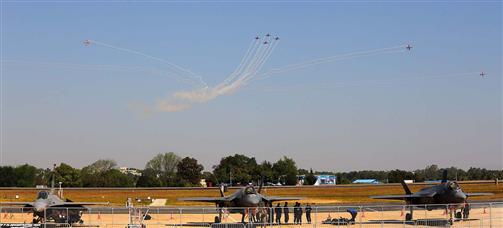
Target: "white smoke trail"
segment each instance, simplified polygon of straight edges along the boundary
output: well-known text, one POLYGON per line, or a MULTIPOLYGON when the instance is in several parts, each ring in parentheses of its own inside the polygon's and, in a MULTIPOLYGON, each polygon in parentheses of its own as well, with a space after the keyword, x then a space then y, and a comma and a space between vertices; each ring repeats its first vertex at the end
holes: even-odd
POLYGON ((255 50, 257 47, 257 45, 260 45, 261 41, 259 37, 256 37, 255 40, 253 40, 250 46, 243 57, 240 63, 233 73, 227 78, 223 81, 226 83, 229 83, 242 73, 242 70, 243 72, 245 66, 247 65, 250 60, 252 54, 255 50))
POLYGON ((219 96, 233 93, 246 84, 246 81, 252 78, 263 65, 271 54, 277 42, 272 42, 268 39, 265 39, 267 43, 259 43, 259 45, 252 45, 252 48, 247 52, 243 58, 241 66, 238 66, 237 70, 222 82, 213 87, 206 87, 189 91, 182 91, 174 93, 172 97, 166 100, 159 102, 156 109, 163 111, 174 112, 184 110, 190 108, 195 103, 203 103, 214 99, 219 96))
POLYGON ((196 74, 189 70, 184 68, 164 59, 143 53, 142 52, 130 49, 119 47, 101 42, 94 40, 86 40, 85 42, 92 44, 100 45, 101 46, 111 48, 117 50, 126 52, 142 56, 151 59, 167 64, 171 69, 174 73, 179 74, 182 78, 183 76, 191 78, 190 80, 195 81, 193 82, 198 83, 203 86, 206 87, 208 86, 206 82, 202 79, 202 77, 196 74))
POLYGON ((264 57, 254 71, 253 75, 249 75, 249 76, 245 78, 245 83, 255 78, 257 76, 256 72, 257 73, 261 70, 265 63, 269 58, 276 47, 278 45, 279 41, 277 40, 275 41, 273 41, 270 48, 269 49, 266 53, 264 57))
POLYGON ((149 74, 161 76, 170 78, 178 82, 186 84, 193 85, 193 81, 184 77, 180 77, 179 74, 174 74, 170 72, 157 69, 156 68, 140 66, 133 66, 113 65, 91 64, 80 64, 60 62, 50 62, 36 61, 14 60, 5 60, 1 61, 11 65, 17 65, 21 66, 25 65, 48 68, 74 69, 81 70, 90 70, 103 71, 101 70, 124 72, 137 72, 148 73, 141 76, 149 74))
POLYGON ((411 76, 406 76, 388 79, 378 80, 359 80, 340 82, 335 82, 328 85, 325 83, 313 86, 299 85, 286 86, 272 87, 266 88, 263 90, 269 92, 280 91, 285 91, 293 89, 305 89, 312 90, 329 89, 349 87, 355 87, 369 85, 389 85, 393 83, 411 82, 411 81, 449 78, 465 78, 467 77, 476 78, 480 77, 480 72, 465 72, 461 73, 441 74, 429 75, 411 76))
POLYGON ((158 104, 158 109, 163 111, 174 112, 184 110, 189 108, 194 104, 207 102, 216 98, 219 96, 231 94, 243 87, 253 80, 258 80, 267 78, 274 74, 282 73, 298 69, 320 64, 369 56, 393 53, 405 52, 405 45, 370 50, 353 52, 340 55, 314 59, 269 70, 261 74, 257 74, 271 55, 278 43, 278 40, 271 40, 266 36, 266 44, 262 43, 257 46, 252 46, 249 52, 246 53, 241 62, 241 67, 238 66, 237 70, 222 82, 213 87, 206 87, 189 91, 182 91, 174 93, 170 99, 163 101, 158 104))
POLYGON ((265 79, 270 77, 270 75, 277 74, 308 67, 316 65, 325 63, 338 61, 370 56, 377 55, 393 53, 406 52, 403 45, 393 47, 377 49, 366 51, 361 51, 338 55, 310 60, 294 64, 287 65, 282 67, 272 69, 257 76, 256 80, 260 80, 265 79))

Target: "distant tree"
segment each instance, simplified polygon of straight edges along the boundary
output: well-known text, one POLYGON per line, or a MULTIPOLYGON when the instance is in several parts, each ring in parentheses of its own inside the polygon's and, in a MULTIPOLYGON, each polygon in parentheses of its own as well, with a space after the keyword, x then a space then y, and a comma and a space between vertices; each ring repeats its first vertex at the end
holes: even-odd
POLYGON ((16 180, 16 186, 19 187, 34 187, 36 183, 36 177, 40 172, 41 170, 33 166, 26 164, 14 168, 14 172, 16 180))
POLYGON ((305 175, 309 174, 309 170, 304 169, 300 168, 299 170, 298 168, 298 175, 305 175))
POLYGON ((260 177, 257 163, 254 157, 251 158, 244 155, 236 154, 234 156, 230 156, 222 158, 217 166, 214 166, 214 170, 213 172, 217 179, 222 182, 230 183, 232 177, 232 184, 245 184, 260 179, 260 177))
POLYGON ((433 164, 428 166, 424 169, 424 175, 426 180, 437 180, 441 179, 441 175, 438 174, 440 173, 439 170, 438 165, 433 164))
POLYGON ((116 169, 117 163, 113 160, 107 159, 109 160, 99 160, 81 169, 81 179, 83 187, 105 187, 109 185, 105 176, 105 173, 110 171, 116 169))
POLYGON ((393 170, 389 171, 388 175, 388 179, 387 177, 389 183, 399 183, 403 180, 409 180, 414 179, 414 175, 412 172, 396 169, 397 170, 393 170))
POLYGON ((314 185, 316 183, 317 179, 312 169, 310 169, 309 173, 305 175, 304 184, 305 185, 314 185))
POLYGON ((132 175, 125 174, 121 172, 117 169, 111 169, 101 173, 102 182, 97 184, 99 185, 96 187, 134 187, 135 185, 135 180, 132 175))
POLYGON ((74 168, 67 164, 63 163, 60 164, 60 165, 55 168, 55 182, 62 182, 62 186, 67 187, 80 187, 82 186, 82 182, 80 176, 80 170, 74 168))
POLYGON ((298 171, 294 160, 285 156, 279 160, 275 163, 273 165, 273 170, 275 174, 275 175, 278 179, 282 179, 283 178, 286 185, 296 185, 297 181, 297 175, 298 171))
POLYGON ((163 185, 162 184, 158 176, 157 177, 157 172, 149 168, 147 168, 141 172, 141 175, 138 180, 136 184, 137 187, 160 187, 163 185))
POLYGON ((156 173, 160 178, 163 186, 173 186, 175 183, 176 174, 177 170, 177 165, 181 159, 179 156, 172 152, 166 153, 159 153, 146 164, 146 169, 150 169, 156 172, 156 173))
POLYGON ((271 182, 275 183, 277 180, 274 179, 273 165, 269 162, 267 161, 263 161, 262 163, 258 165, 259 173, 259 174, 262 179, 263 176, 263 181, 267 183, 267 182, 271 182))
POLYGON ((177 175, 179 182, 185 186, 199 186, 202 175, 202 170, 203 172, 204 168, 201 164, 200 165, 196 159, 188 157, 184 157, 177 165, 177 175))
POLYGON ((0 166, 0 187, 12 187, 16 186, 17 182, 17 180, 15 170, 12 166, 0 166))
POLYGON ((117 168, 117 164, 116 161, 109 159, 101 159, 96 161, 90 165, 85 167, 86 168, 91 172, 96 173, 104 172, 109 170, 117 168))

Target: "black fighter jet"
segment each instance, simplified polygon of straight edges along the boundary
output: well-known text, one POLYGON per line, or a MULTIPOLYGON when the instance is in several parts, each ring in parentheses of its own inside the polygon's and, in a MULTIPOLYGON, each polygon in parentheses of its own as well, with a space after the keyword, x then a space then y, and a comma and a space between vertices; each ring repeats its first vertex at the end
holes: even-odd
POLYGON ((262 181, 257 191, 254 186, 250 184, 238 190, 232 194, 227 196, 225 195, 223 186, 220 187, 220 193, 221 197, 204 197, 182 198, 177 199, 183 201, 191 201, 202 202, 215 203, 216 206, 219 212, 219 219, 221 222, 222 212, 225 207, 230 213, 239 213, 243 215, 241 220, 244 224, 244 220, 246 213, 246 208, 255 208, 261 205, 272 206, 273 201, 281 201, 296 200, 303 199, 300 197, 289 197, 267 196, 261 194, 262 186, 262 181))
MULTIPOLYGON (((440 184, 422 189, 418 192, 412 193, 403 179, 401 183, 404 189, 405 193, 404 195, 394 195, 372 196, 369 198, 378 199, 403 200, 408 205, 410 212, 406 214, 406 221, 412 220, 413 214, 413 207, 416 206, 425 205, 426 210, 441 209, 446 209, 446 205, 452 206, 454 209, 459 208, 463 208, 469 196, 475 196, 494 195, 491 193, 464 193, 456 181, 447 181, 447 170, 444 170, 442 180, 440 184)), ((451 222, 452 220, 452 210, 450 214, 451 222)))

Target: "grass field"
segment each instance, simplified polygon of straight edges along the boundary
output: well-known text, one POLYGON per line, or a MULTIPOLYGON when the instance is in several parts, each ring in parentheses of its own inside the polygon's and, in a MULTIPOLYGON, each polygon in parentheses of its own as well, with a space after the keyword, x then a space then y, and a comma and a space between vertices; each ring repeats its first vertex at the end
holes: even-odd
MULTIPOLYGON (((315 187, 268 187, 262 192, 266 195, 283 196, 294 196, 305 197, 301 202, 308 202, 322 205, 335 204, 354 204, 365 203, 394 202, 392 201, 370 199, 369 196, 374 195, 403 194, 403 190, 400 184, 383 184, 381 185, 346 185, 315 187)), ((124 205, 128 197, 146 199, 147 197, 167 199, 166 205, 171 206, 180 206, 213 205, 203 203, 178 201, 177 198, 188 197, 219 196, 219 192, 217 188, 177 189, 147 189, 143 188, 139 189, 122 189, 118 188, 114 189, 106 188, 108 189, 64 189, 64 197, 75 201, 98 202, 109 202, 113 205, 124 205)), ((496 185, 495 183, 485 182, 487 183, 459 183, 464 192, 489 192, 495 195, 469 198, 471 200, 477 200, 490 201, 503 200, 503 184, 496 185)), ((0 201, 33 201, 36 195, 37 189, 27 189, 19 188, 17 189, 0 189, 0 201), (19 199, 15 199, 16 194, 19 195, 19 199)), ((417 191, 422 188, 429 186, 424 184, 413 184, 409 186, 413 192, 417 191)), ((226 194, 231 194, 235 189, 231 188, 226 194)))

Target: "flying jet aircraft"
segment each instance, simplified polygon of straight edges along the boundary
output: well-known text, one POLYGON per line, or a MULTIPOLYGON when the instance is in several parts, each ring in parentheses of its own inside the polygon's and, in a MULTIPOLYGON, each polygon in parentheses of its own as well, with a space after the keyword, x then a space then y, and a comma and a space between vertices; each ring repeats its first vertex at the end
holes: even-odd
POLYGON ((480 78, 485 78, 485 74, 486 76, 485 72, 482 71, 479 75, 482 77, 480 78))
POLYGON ((85 46, 90 46, 91 45, 91 41, 89 40, 84 40, 83 43, 85 46))
MULTIPOLYGON (((402 195, 394 195, 372 196, 369 198, 378 199, 403 200, 408 205, 410 212, 406 214, 406 221, 412 220, 413 212, 413 205, 426 205, 426 210, 441 209, 446 209, 445 205, 451 205, 454 209, 459 208, 463 208, 469 196, 475 196, 494 195, 491 193, 464 193, 456 181, 447 181, 447 170, 444 170, 442 179, 440 184, 422 189, 416 193, 412 193, 405 182, 402 180, 402 185, 406 194, 402 195)), ((450 220, 452 223, 452 210, 450 216, 450 220)))
POLYGON ((246 208, 255 208, 262 204, 272 206, 273 201, 281 201, 296 200, 303 199, 300 197, 289 197, 267 196, 261 194, 262 186, 262 180, 257 191, 254 186, 250 184, 238 190, 231 195, 225 196, 224 189, 222 185, 220 188, 220 193, 221 197, 204 197, 182 198, 177 199, 183 201, 191 201, 202 202, 215 203, 216 206, 219 212, 219 218, 221 222, 222 212, 223 208, 225 208, 231 213, 242 213, 242 218, 241 220, 244 224, 244 220, 246 213, 246 208))
POLYGON ((405 48, 410 51, 413 47, 412 48, 411 44, 407 44, 407 46, 405 48))
POLYGON ((53 174, 51 186, 51 190, 42 190, 38 192, 37 197, 34 202, 0 202, 0 206, 5 205, 18 205, 23 206, 23 211, 33 211, 33 223, 52 221, 56 223, 66 223, 70 224, 79 223, 83 223, 81 216, 83 211, 87 210, 86 205, 108 205, 108 203, 86 202, 74 202, 68 199, 64 200, 57 194, 54 185, 54 174, 53 174))

